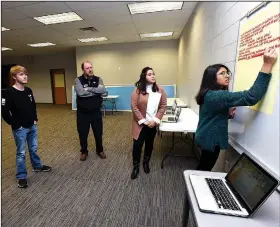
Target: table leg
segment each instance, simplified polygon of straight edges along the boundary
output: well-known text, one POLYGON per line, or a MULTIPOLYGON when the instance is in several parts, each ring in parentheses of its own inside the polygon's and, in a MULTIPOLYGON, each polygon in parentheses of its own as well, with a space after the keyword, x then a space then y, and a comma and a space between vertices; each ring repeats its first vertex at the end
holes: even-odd
POLYGON ((117 111, 116 104, 116 100, 114 100, 114 106, 116 113, 117 111))
POLYGON ((103 112, 104 118, 105 116, 106 111, 105 107, 104 100, 102 103, 103 112))
POLYGON ((161 169, 163 169, 163 165, 165 160, 169 155, 170 157, 170 155, 174 149, 175 143, 175 132, 173 132, 172 135, 172 145, 171 149, 166 155, 163 159, 161 163, 161 169))
POLYGON ((114 100, 113 98, 111 102, 112 104, 112 108, 111 112, 112 110, 112 116, 114 114, 114 110, 117 111, 116 104, 115 98, 114 100))
POLYGON ((194 151, 194 147, 195 137, 195 133, 193 133, 193 137, 192 146, 192 151, 194 151))
POLYGON ((190 209, 188 197, 187 191, 185 192, 184 205, 183 212, 182 223, 182 227, 187 227, 188 225, 189 213, 190 209))

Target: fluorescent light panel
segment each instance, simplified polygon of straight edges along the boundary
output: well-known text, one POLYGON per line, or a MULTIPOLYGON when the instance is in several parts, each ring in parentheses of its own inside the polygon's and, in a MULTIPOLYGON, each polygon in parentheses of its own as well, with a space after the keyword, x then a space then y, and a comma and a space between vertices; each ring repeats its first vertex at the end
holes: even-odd
POLYGON ((28 44, 26 45, 33 47, 43 47, 57 45, 49 42, 46 43, 42 43, 28 44))
POLYGON ((161 37, 172 36, 173 34, 173 32, 158 32, 154 33, 146 33, 140 34, 140 37, 143 38, 150 38, 161 37))
POLYGON ((2 28, 2 32, 5 31, 9 31, 10 29, 3 27, 2 28))
POLYGON ((84 20, 81 17, 74 12, 68 12, 66 13, 57 14, 38 17, 34 17, 34 19, 42 23, 47 25, 52 24, 66 23, 67 22, 79 21, 84 20))
POLYGON ((5 47, 1 47, 1 49, 2 51, 13 50, 13 49, 5 47))
POLYGON ((97 37, 95 38, 91 38, 77 39, 81 42, 97 42, 109 40, 105 37, 97 37))
POLYGON ((182 9, 183 3, 184 2, 144 2, 140 3, 136 3, 128 4, 129 9, 131 14, 139 14, 156 12, 165 11, 178 10, 182 9))

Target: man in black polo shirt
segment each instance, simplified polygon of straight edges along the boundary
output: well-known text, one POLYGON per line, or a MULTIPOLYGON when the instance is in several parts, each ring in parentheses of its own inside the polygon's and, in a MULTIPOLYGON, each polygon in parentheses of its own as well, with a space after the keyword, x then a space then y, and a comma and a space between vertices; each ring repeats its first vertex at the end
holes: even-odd
POLYGON ((37 123, 38 119, 37 116, 36 105, 32 91, 30 88, 24 86, 27 82, 27 70, 23 67, 18 65, 11 68, 10 75, 14 78, 15 82, 14 86, 7 88, 2 99, 2 116, 6 123, 11 125, 17 149, 16 150, 16 176, 19 188, 25 188, 28 186, 27 181, 27 173, 25 160, 26 158, 26 141, 29 149, 30 159, 31 163, 34 171, 38 172, 40 171, 47 172, 51 170, 51 167, 42 164, 40 159, 37 153, 38 144, 37 123))
POLYGON ((88 143, 87 143, 90 125, 92 128, 95 139, 96 147, 96 152, 100 158, 105 159, 106 157, 105 153, 104 153, 102 141, 103 127, 101 108, 103 100, 102 97, 108 94, 105 89, 105 87, 101 78, 94 75, 93 72, 93 68, 91 62, 87 61, 82 63, 81 67, 83 71, 83 75, 75 79, 75 89, 77 96, 76 100, 77 102, 77 126, 80 142, 81 150, 80 160, 85 161, 88 156, 88 143))

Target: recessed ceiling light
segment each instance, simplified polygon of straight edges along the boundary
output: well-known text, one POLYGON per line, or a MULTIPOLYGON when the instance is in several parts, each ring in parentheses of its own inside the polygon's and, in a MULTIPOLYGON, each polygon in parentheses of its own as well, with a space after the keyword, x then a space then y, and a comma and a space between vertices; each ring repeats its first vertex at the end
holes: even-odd
POLYGON ((42 43, 28 44, 26 45, 33 47, 43 47, 57 45, 49 42, 46 43, 42 43))
POLYGON ((58 14, 50 15, 38 17, 34 17, 34 19, 42 23, 47 25, 52 24, 65 23, 67 22, 80 21, 84 19, 82 18, 74 12, 66 12, 68 13, 64 13, 58 14))
POLYGON ((3 27, 2 28, 2 32, 5 31, 9 31, 10 29, 3 27))
POLYGON ((156 12, 165 11, 178 10, 182 9, 183 3, 184 2, 144 2, 140 3, 136 3, 128 4, 129 9, 131 14, 139 14, 156 12))
POLYGON ((140 37, 143 38, 148 38, 161 37, 172 36, 173 34, 173 32, 159 32, 155 33, 146 33, 140 34, 140 37))
POLYGON ((1 49, 2 51, 13 50, 13 49, 5 47, 1 47, 1 49))
POLYGON ((92 38, 78 39, 80 42, 93 42, 104 41, 109 40, 105 37, 95 37, 97 38, 92 38))

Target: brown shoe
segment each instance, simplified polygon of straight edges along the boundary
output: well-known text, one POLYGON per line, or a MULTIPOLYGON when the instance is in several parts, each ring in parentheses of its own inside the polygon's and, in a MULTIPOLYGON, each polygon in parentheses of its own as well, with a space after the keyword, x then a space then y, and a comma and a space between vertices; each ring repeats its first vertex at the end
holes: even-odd
POLYGON ((80 156, 80 161, 85 161, 87 159, 88 155, 89 154, 83 153, 81 153, 80 156))
POLYGON ((105 153, 104 152, 100 152, 99 154, 98 152, 98 156, 102 159, 105 159, 106 157, 105 153))

